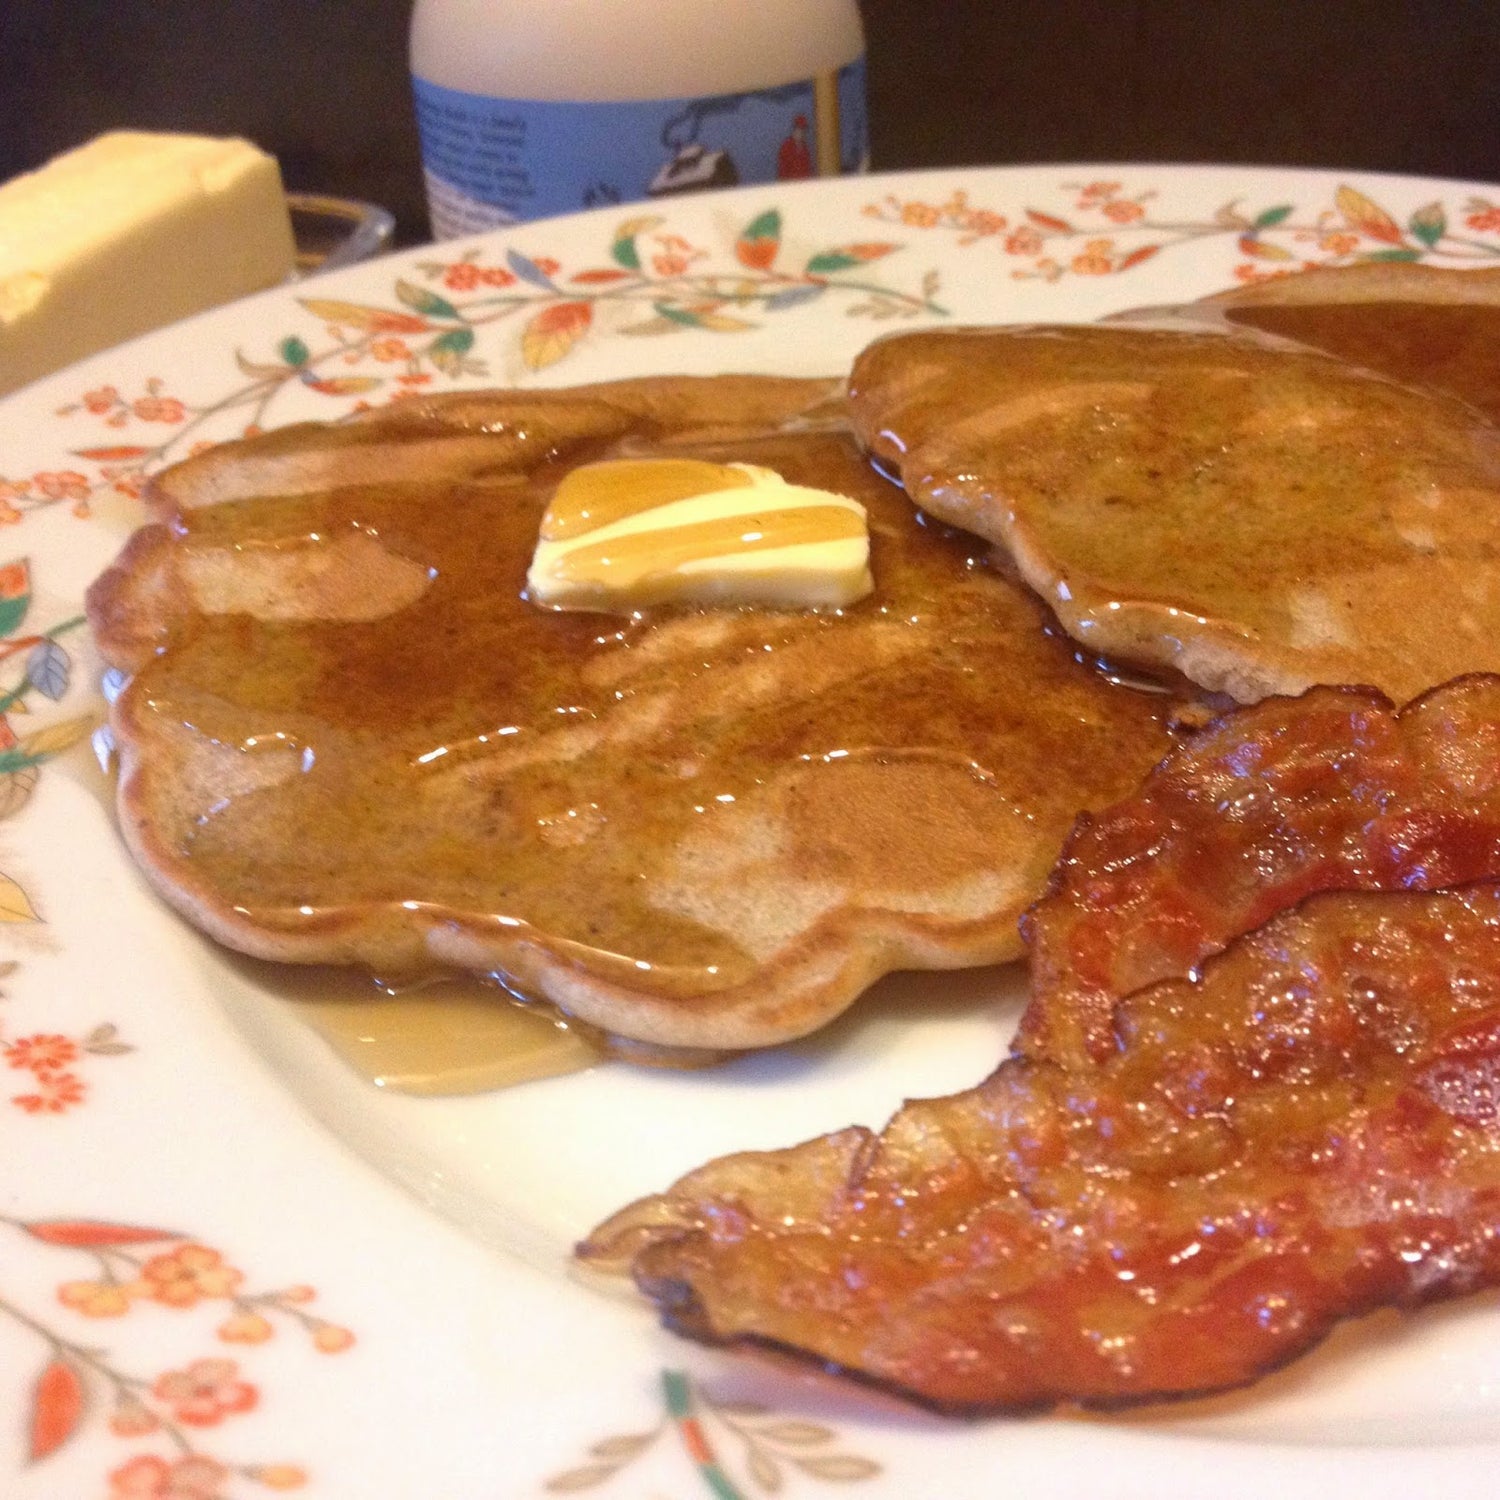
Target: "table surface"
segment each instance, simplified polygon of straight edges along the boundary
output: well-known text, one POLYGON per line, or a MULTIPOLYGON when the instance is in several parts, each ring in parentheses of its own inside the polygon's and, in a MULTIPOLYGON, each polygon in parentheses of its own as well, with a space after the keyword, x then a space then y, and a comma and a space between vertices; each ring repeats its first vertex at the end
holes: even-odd
MULTIPOLYGON (((1492 180, 1500 177, 1500 110, 1495 109, 1494 80, 1500 72, 1500 8, 1484 0, 1324 0, 1314 7, 1264 0, 1215 5, 1170 0, 861 0, 867 28, 873 159, 877 169, 1029 161, 1207 161, 1340 167, 1492 180)), ((428 235, 405 56, 410 0, 361 0, 359 7, 276 0, 225 8, 175 0, 6 0, 0 7, 0 180, 106 129, 124 125, 247 135, 278 156, 289 187, 372 199, 397 213, 399 243, 417 243, 428 235)))

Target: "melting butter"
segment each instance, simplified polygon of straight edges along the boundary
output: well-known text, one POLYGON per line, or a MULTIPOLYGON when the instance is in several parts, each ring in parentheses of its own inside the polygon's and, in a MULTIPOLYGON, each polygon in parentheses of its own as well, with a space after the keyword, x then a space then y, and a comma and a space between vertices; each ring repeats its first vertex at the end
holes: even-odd
POLYGON ((753 484, 752 474, 774 471, 688 458, 623 459, 584 465, 570 471, 560 482, 549 503, 540 526, 540 537, 551 542, 585 534, 653 507, 753 484))
POLYGON ((527 581, 530 599, 551 608, 630 611, 664 603, 758 604, 797 608, 838 608, 872 592, 867 516, 861 504, 835 492, 787 483, 775 470, 754 465, 686 459, 610 460, 578 467, 562 481, 547 507, 527 581))

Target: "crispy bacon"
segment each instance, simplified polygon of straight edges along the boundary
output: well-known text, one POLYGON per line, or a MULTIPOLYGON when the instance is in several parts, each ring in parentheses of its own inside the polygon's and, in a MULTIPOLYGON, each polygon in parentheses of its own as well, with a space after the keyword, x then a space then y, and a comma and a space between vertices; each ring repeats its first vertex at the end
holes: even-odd
MULTIPOLYGON (((855 1128, 785 1151, 725 1157, 613 1217, 580 1250, 587 1260, 630 1269, 673 1327, 703 1339, 780 1345, 953 1411, 1023 1410, 1066 1400, 1101 1406, 1216 1390, 1244 1383, 1306 1350, 1341 1320, 1384 1305, 1414 1305, 1500 1283, 1500 884, 1450 893, 1322 893, 1233 943, 1194 978, 1160 982, 1113 1007, 1111 1056, 1096 1064, 1013 1056, 973 1092, 906 1105, 879 1137, 855 1128)), ((1322 695, 1329 732, 1311 736, 1302 759, 1282 755, 1283 777, 1233 786, 1283 788, 1295 773, 1320 786, 1331 747, 1389 768, 1427 715, 1454 726, 1473 686, 1449 694, 1449 706, 1410 711, 1400 726, 1370 698, 1322 695), (1358 744, 1331 731, 1341 704, 1344 724, 1369 730, 1358 744)), ((1469 752, 1434 729, 1405 747, 1457 767, 1469 752)))
POLYGON ((1135 795, 1078 824, 1065 847, 1049 892, 1023 920, 1030 948, 1031 997, 1016 1043, 1025 1054, 1076 1064, 1109 1051, 1112 1002, 1150 982, 1188 973, 1201 959, 1313 892, 1331 889, 1436 889, 1500 874, 1500 676, 1461 677, 1396 711, 1373 689, 1318 687, 1295 699, 1272 699, 1227 715, 1164 760, 1135 795))

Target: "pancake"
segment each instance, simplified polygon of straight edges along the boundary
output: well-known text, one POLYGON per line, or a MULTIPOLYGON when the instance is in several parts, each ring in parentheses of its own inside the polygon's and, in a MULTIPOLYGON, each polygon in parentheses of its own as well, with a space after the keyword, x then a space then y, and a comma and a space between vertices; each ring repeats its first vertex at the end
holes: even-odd
POLYGON ((262 958, 363 964, 389 974, 449 967, 497 974, 507 986, 618 1035, 668 1047, 727 1049, 767 1045, 816 1029, 888 969, 1000 962, 1020 954, 1017 916, 1040 891, 1076 811, 1117 801, 1169 747, 1168 700, 1119 687, 1081 665, 1030 594, 990 565, 986 546, 925 517, 867 465, 839 412, 832 383, 725 377, 631 382, 567 392, 465 394, 408 404, 341 427, 299 427, 214 449, 157 477, 148 500, 156 516, 89 593, 89 614, 106 659, 134 675, 111 709, 120 762, 119 814, 126 843, 164 897, 217 940, 262 958), (875 593, 840 612, 666 607, 627 616, 542 611, 521 595, 547 496, 572 465, 623 452, 743 461, 861 500, 870 514, 875 593))
POLYGON ((1321 683, 1361 682, 1401 702, 1450 677, 1500 665, 1500 432, 1475 407, 1440 391, 1406 386, 1311 349, 1243 330, 1123 325, 928 331, 891 337, 869 348, 855 364, 851 389, 857 428, 878 459, 892 466, 922 508, 999 543, 1070 634, 1093 653, 1182 674, 1201 687, 1247 702, 1321 683))

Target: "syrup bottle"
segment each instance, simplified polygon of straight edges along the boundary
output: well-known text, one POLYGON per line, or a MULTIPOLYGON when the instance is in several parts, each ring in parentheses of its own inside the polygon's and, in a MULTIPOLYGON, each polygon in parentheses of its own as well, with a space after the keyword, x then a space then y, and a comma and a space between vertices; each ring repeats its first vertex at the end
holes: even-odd
POLYGON ((410 34, 412 72, 433 236, 440 240, 547 215, 722 186, 836 174, 867 169, 864 37, 856 0, 416 0, 410 34))

